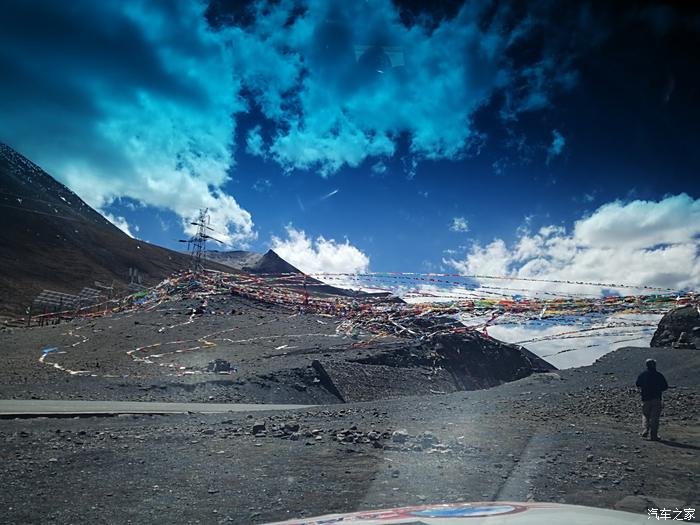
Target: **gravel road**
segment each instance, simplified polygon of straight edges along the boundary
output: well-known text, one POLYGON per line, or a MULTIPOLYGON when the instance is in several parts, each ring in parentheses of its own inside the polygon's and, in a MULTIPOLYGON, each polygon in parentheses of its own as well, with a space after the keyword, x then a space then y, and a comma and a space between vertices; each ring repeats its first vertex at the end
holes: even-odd
POLYGON ((0 455, 2 459, 0 505, 5 523, 45 522, 50 523, 258 523, 300 516, 422 503, 508 499, 562 502, 645 512, 646 506, 697 506, 700 481, 700 392, 696 379, 700 370, 700 351, 626 347, 607 355, 593 366, 534 376, 486 390, 386 401, 327 406, 280 413, 98 417, 94 418, 5 420, 0 428, 0 455), (639 400, 633 382, 646 357, 654 357, 673 388, 666 393, 660 443, 639 438, 639 400))

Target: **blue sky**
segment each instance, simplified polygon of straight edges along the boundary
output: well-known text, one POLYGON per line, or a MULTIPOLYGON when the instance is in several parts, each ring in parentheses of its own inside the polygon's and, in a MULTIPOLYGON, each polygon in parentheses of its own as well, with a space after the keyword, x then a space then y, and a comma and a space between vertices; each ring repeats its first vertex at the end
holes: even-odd
POLYGON ((700 200, 699 57, 700 15, 651 2, 640 8, 536 1, 517 8, 490 2, 333 1, 85 2, 18 1, 10 1, 0 22, 0 66, 8 75, 0 87, 0 138, 36 162, 137 238, 176 249, 188 221, 200 207, 208 207, 225 248, 263 251, 271 247, 308 271, 454 271, 611 280, 679 287, 700 286, 698 251, 700 200), (627 267, 603 262, 631 257, 627 267))

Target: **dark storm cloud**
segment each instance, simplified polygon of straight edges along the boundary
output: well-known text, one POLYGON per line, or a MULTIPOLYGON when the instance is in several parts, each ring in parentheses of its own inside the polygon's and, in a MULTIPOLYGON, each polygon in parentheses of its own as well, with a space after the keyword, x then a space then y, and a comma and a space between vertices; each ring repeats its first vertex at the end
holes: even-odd
POLYGON ((4 91, 12 95, 0 98, 0 108, 5 118, 11 118, 15 110, 30 110, 55 112, 64 125, 69 125, 65 118, 96 120, 103 115, 95 95, 108 96, 126 101, 133 100, 139 89, 178 99, 195 101, 203 95, 195 85, 186 83, 186 79, 169 74, 144 32, 144 28, 120 13, 113 2, 57 2, 48 0, 41 2, 12 1, 3 5, 3 15, 0 19, 0 32, 2 43, 0 50, 0 67, 5 73, 3 77, 4 91))
POLYGON ((58 2, 47 0, 42 2, 12 1, 4 5, 0 26, 3 37, 3 61, 21 61, 40 75, 49 74, 55 83, 70 81, 75 74, 81 75, 87 68, 113 88, 126 87, 130 91, 136 84, 146 88, 173 92, 183 87, 172 81, 143 33, 143 29, 124 16, 115 16, 115 4, 108 2, 58 2))

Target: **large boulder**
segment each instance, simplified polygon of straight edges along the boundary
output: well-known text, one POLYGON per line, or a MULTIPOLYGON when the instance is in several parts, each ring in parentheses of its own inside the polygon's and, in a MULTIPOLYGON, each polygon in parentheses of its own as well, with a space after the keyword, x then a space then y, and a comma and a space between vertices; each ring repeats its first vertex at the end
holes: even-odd
POLYGON ((700 305, 691 304, 673 310, 667 313, 661 320, 650 344, 651 347, 700 348, 700 305))

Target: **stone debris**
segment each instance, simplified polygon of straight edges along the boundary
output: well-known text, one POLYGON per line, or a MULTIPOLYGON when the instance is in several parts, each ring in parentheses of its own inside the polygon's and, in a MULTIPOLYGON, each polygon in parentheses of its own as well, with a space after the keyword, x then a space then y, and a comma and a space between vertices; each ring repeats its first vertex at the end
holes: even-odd
MULTIPOLYGON (((406 429, 366 430, 359 429, 357 425, 352 425, 348 428, 304 428, 296 421, 275 422, 271 420, 260 420, 255 422, 249 433, 256 437, 269 437, 296 441, 302 438, 308 439, 307 445, 328 440, 336 443, 350 445, 368 445, 374 448, 407 452, 425 452, 431 454, 445 454, 453 451, 453 446, 443 443, 433 432, 427 431, 415 434, 409 433, 406 429)), ((470 449, 463 442, 458 440, 455 445, 462 450, 467 451, 470 449)), ((232 435, 241 435, 240 429, 232 431, 232 435)))
POLYGON ((396 443, 404 443, 408 440, 409 436, 409 435, 405 429, 399 429, 401 430, 397 430, 392 433, 392 441, 396 443))
POLYGON ((229 361, 222 359, 216 359, 208 363, 207 368, 207 372, 218 373, 231 373, 236 371, 229 361))
POLYGON ((259 420, 254 423, 252 427, 252 432, 255 436, 257 434, 264 433, 266 430, 266 425, 265 421, 259 420))

